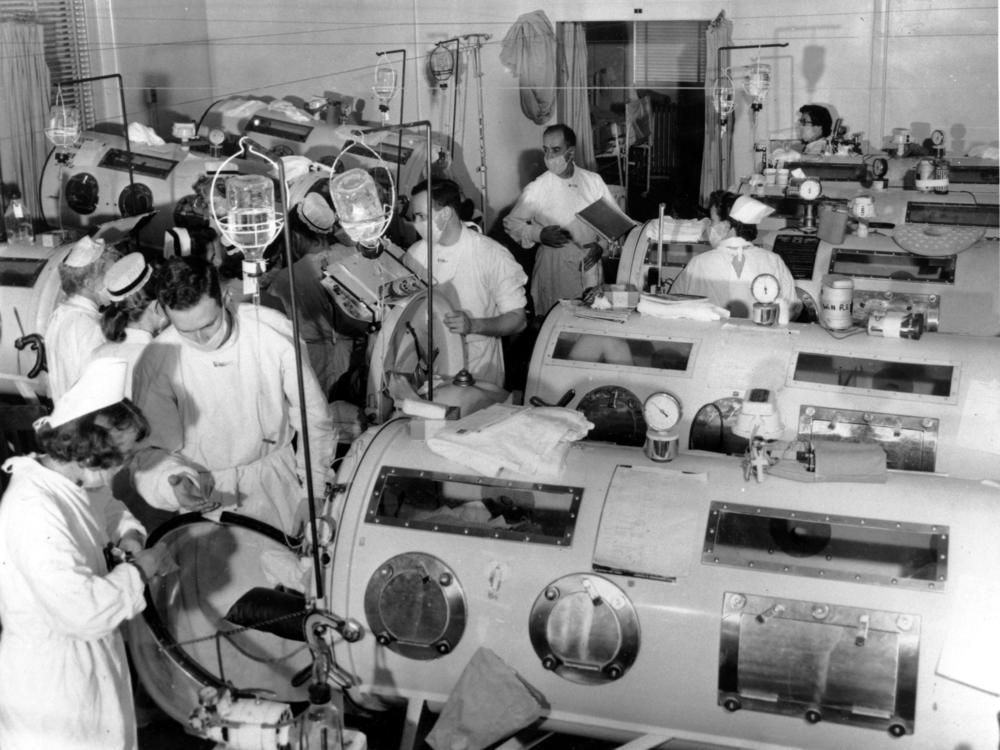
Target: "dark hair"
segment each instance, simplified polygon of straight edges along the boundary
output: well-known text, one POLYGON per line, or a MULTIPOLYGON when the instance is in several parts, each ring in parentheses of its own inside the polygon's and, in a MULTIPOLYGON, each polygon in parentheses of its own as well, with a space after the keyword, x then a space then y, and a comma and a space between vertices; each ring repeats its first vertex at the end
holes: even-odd
POLYGON ((573 129, 567 125, 560 123, 559 123, 546 127, 543 133, 543 137, 550 134, 557 133, 562 133, 566 147, 575 147, 577 142, 576 135, 573 129))
POLYGON ((739 195, 723 190, 716 190, 711 193, 709 199, 709 208, 715 206, 720 221, 727 221, 735 231, 737 236, 747 241, 754 241, 758 234, 756 225, 743 223, 731 218, 730 213, 739 195))
POLYGON ((823 105, 810 104, 802 106, 799 110, 799 114, 808 116, 812 124, 821 128, 823 137, 829 137, 832 131, 833 119, 829 111, 823 105))
POLYGON ((138 441, 149 435, 149 423, 135 404, 128 399, 89 413, 56 427, 43 424, 37 431, 37 442, 43 452, 59 461, 74 462, 89 468, 108 469, 122 464, 125 458, 115 443, 109 429, 95 423, 101 415, 107 418, 112 428, 120 430, 136 429, 138 441))
POLYGON ((125 330, 128 325, 139 320, 151 304, 156 301, 156 292, 157 272, 155 268, 151 277, 137 290, 120 301, 113 301, 102 308, 101 328, 106 339, 112 342, 119 342, 124 341, 126 337, 125 330))
MULTIPOLYGON (((434 206, 440 208, 451 207, 457 216, 461 216, 463 195, 460 187, 453 180, 447 179, 434 180, 431 184, 430 196, 434 206)), ((420 193, 427 192, 428 186, 426 179, 415 184, 411 191, 411 199, 420 193)))
POLYGON ((187 310, 198 304, 202 297, 207 296, 222 305, 222 295, 218 272, 210 262, 203 258, 193 256, 169 258, 163 267, 157 295, 157 299, 164 308, 172 310, 187 310))

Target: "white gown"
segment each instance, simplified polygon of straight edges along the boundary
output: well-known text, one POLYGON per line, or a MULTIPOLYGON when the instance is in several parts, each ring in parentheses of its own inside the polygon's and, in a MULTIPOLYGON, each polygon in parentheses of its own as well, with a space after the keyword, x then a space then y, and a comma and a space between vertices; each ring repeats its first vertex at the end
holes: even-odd
MULTIPOLYGON (((211 500, 223 504, 222 510, 244 513, 291 534, 297 509, 306 494, 302 482, 305 475, 301 441, 296 452, 292 438, 301 431, 295 356, 290 320, 274 310, 241 304, 233 317, 234 330, 219 350, 202 351, 189 344, 171 326, 148 344, 134 370, 133 398, 150 423, 152 433, 132 462, 135 486, 149 505, 166 510, 178 510, 169 475, 211 471, 216 486, 211 500)), ((337 438, 329 408, 306 356, 302 359, 314 495, 321 499, 335 451, 337 438)))
POLYGON ((123 563, 108 573, 101 549, 109 541, 117 542, 127 531, 143 529, 121 503, 89 494, 61 475, 46 468, 31 457, 15 457, 3 466, 14 475, 0 505, 0 619, 3 629, 0 639, 0 746, 5 750, 134 750, 137 746, 132 692, 124 645, 118 626, 144 609, 143 584, 137 567, 123 563))
POLYGON ((602 265, 598 263, 586 272, 581 267, 587 252, 583 246, 593 242, 607 245, 594 229, 575 214, 599 199, 604 199, 613 207, 618 206, 600 175, 574 165, 574 173, 570 178, 564 179, 547 171, 526 187, 504 222, 504 227, 508 234, 525 248, 529 248, 540 241, 540 233, 546 226, 557 225, 568 231, 573 241, 559 248, 542 245, 538 249, 531 281, 531 290, 536 315, 544 316, 555 303, 564 298, 578 298, 585 288, 599 284, 603 280, 602 265))
POLYGON ((54 402, 77 381, 95 349, 106 341, 101 328, 101 317, 96 303, 85 297, 75 294, 56 307, 50 318, 44 334, 48 372, 49 394, 54 402))
MULTIPOLYGON (((460 236, 453 245, 434 244, 433 277, 438 289, 457 310, 465 310, 472 318, 487 318, 526 308, 525 285, 528 279, 521 266, 505 247, 478 232, 463 226, 460 236)), ((468 334, 466 338, 467 368, 476 380, 504 387, 504 369, 500 337, 468 334)), ((427 255, 425 240, 420 240, 407 251, 406 259, 418 268, 422 276, 426 277, 427 255)))
POLYGON ((761 273, 770 273, 776 277, 780 286, 780 298, 785 300, 791 309, 797 301, 794 279, 781 257, 773 252, 753 245, 749 242, 737 237, 731 237, 724 240, 714 249, 694 257, 677 277, 670 292, 706 296, 713 304, 727 308, 734 317, 749 318, 754 301, 751 289, 752 280, 761 273))

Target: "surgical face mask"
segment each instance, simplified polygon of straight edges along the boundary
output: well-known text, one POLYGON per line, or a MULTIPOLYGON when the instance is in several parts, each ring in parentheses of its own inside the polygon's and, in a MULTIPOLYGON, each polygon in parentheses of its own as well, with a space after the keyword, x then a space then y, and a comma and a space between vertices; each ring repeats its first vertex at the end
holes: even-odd
POLYGON ((108 469, 98 469, 86 467, 81 467, 81 473, 79 477, 79 485, 85 489, 95 489, 109 485, 111 480, 120 467, 116 467, 108 469))
MULTIPOLYGON (((443 233, 443 228, 447 221, 447 217, 443 213, 444 209, 437 209, 431 218, 432 241, 435 243, 439 242, 443 233)), ((426 230, 427 226, 425 217, 421 217, 422 220, 414 221, 414 227, 421 238, 426 238, 426 230)))
POLYGON ((548 171, 556 175, 560 175, 566 170, 569 160, 567 155, 563 154, 558 156, 548 157, 544 158, 545 165, 548 171))
POLYGON ((730 231, 730 228, 726 222, 718 222, 711 225, 708 235, 709 244, 713 247, 718 246, 728 235, 730 231))

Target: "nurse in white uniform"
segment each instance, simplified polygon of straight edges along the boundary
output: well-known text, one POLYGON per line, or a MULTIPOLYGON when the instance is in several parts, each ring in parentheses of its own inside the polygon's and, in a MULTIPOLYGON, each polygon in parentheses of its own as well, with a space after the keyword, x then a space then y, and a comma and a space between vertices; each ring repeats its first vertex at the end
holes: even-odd
POLYGON ((774 209, 753 198, 720 191, 713 194, 710 208, 713 222, 709 230, 709 241, 714 249, 692 258, 671 287, 671 292, 707 297, 713 304, 727 308, 733 317, 749 318, 755 302, 751 288, 753 280, 760 274, 767 273, 776 277, 780 288, 779 297, 788 308, 791 319, 797 315, 800 307, 795 290, 794 280, 784 261, 776 253, 754 245, 752 241, 757 235, 756 225, 774 209))
POLYGON ((58 400, 52 414, 35 427, 45 454, 10 458, 2 468, 13 476, 0 504, 0 618, 4 626, 0 642, 0 746, 5 750, 134 750, 137 746, 131 686, 123 641, 117 627, 144 609, 144 581, 158 574, 166 563, 165 549, 142 550, 146 532, 121 503, 87 490, 105 485, 109 472, 119 467, 148 424, 133 404, 123 400, 127 364, 122 360, 102 359, 88 365, 76 385, 58 400), (103 551, 109 542, 130 555, 129 564, 120 564, 109 571, 103 551))

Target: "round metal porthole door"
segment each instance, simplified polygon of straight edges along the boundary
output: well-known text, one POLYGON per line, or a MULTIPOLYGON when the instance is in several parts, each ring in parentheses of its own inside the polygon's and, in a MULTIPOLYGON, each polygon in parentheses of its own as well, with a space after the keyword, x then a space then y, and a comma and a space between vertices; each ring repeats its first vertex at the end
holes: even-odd
POLYGON ((94 213, 98 206, 100 190, 97 179, 89 173, 78 173, 69 178, 65 186, 64 193, 67 204, 76 214, 87 215, 94 213))
POLYGON ((149 212, 154 209, 154 198, 151 189, 143 183, 135 183, 125 187, 118 196, 118 207, 122 217, 130 217, 149 212))
POLYGON ((426 660, 438 658, 451 652, 458 644, 464 632, 467 610, 464 592, 454 572, 438 558, 424 553, 410 552, 390 558, 371 575, 365 592, 364 607, 370 629, 379 644, 408 658, 426 660))
POLYGON ((640 645, 639 623, 633 604, 624 591, 607 579, 591 574, 571 574, 549 584, 536 599, 530 615, 529 628, 531 643, 545 668, 572 682, 589 685, 603 684, 621 679, 635 661, 640 645))

